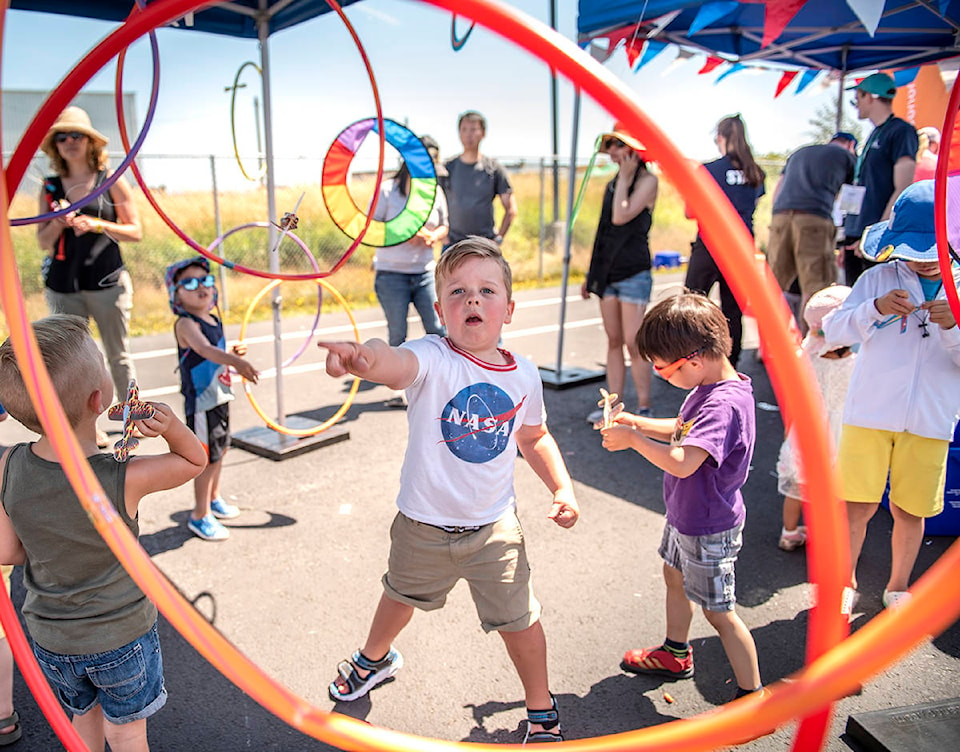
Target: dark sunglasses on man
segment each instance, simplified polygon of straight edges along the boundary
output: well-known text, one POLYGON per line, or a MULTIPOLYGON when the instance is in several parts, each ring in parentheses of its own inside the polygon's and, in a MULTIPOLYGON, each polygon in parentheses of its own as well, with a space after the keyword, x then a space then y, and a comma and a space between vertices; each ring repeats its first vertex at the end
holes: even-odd
POLYGON ((603 147, 606 151, 616 146, 627 146, 624 142, 619 139, 615 138, 609 138, 603 142, 603 147))
POLYGON ((208 274, 203 277, 191 277, 181 280, 177 284, 177 288, 182 288, 188 291, 196 291, 201 285, 206 288, 211 288, 215 286, 216 282, 215 276, 212 274, 208 274))

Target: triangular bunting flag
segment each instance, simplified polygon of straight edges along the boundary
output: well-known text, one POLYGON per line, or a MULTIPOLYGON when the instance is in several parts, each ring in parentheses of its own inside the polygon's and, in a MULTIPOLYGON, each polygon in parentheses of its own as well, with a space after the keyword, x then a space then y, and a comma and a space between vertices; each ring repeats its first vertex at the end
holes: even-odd
POLYGON ((919 67, 899 70, 893 73, 893 77, 895 84, 898 88, 912 83, 916 78, 919 73, 920 69, 919 67))
POLYGON ((632 38, 625 41, 625 50, 629 64, 632 69, 642 53, 645 41, 645 38, 632 38))
POLYGON ((698 75, 702 75, 710 72, 726 61, 722 58, 714 56, 708 56, 703 66, 698 72, 698 75))
POLYGON ((865 29, 871 37, 873 37, 880 21, 885 5, 885 0, 846 0, 848 6, 862 23, 865 29))
POLYGON ((696 16, 690 26, 688 34, 693 35, 737 9, 739 3, 734 0, 719 0, 716 2, 709 2, 702 5, 699 9, 696 16))
POLYGON ((633 69, 634 73, 648 63, 667 47, 667 43, 655 40, 648 40, 638 63, 633 69))
POLYGON ((661 75, 664 77, 670 74, 686 61, 692 58, 695 54, 691 51, 682 49, 678 49, 677 57, 665 68, 661 75))
POLYGON ((774 98, 777 98, 792 81, 798 75, 799 71, 785 71, 778 82, 775 92, 774 98))
POLYGON ((746 68, 744 64, 738 62, 732 65, 729 69, 725 71, 714 81, 714 85, 718 84, 721 81, 725 78, 746 68))
POLYGON ((795 94, 799 94, 815 80, 821 71, 816 69, 808 69, 803 71, 798 82, 795 92, 795 94))
POLYGON ((775 41, 807 0, 768 0, 765 4, 764 35, 760 46, 765 48, 775 41))

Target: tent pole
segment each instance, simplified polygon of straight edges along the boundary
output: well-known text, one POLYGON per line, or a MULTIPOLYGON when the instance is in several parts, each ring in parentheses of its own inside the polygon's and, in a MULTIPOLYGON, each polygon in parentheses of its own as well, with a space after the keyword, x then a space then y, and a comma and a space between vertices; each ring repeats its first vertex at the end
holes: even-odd
MULTIPOLYGON (((265 15, 258 19, 258 38, 259 42, 263 101, 265 157, 267 167, 266 172, 266 185, 268 221, 273 223, 277 222, 272 125, 272 104, 270 82, 269 41, 269 18, 265 15)), ((285 418, 282 367, 283 362, 281 313, 282 297, 279 284, 272 290, 271 301, 273 313, 274 351, 276 374, 276 407, 277 423, 282 425, 285 418)), ((269 229, 269 269, 273 274, 280 271, 278 232, 272 223, 269 229)))
MULTIPOLYGON (((273 273, 280 272, 279 249, 281 235, 275 224, 277 220, 272 122, 271 75, 268 46, 270 15, 264 5, 266 0, 261 0, 261 13, 257 16, 263 103, 265 179, 268 217, 271 224, 269 230, 269 270, 273 273)), ((299 436, 285 434, 267 426, 256 426, 231 434, 231 445, 276 461, 285 459, 350 438, 349 432, 341 426, 333 426, 322 432, 299 436)), ((276 424, 297 430, 309 430, 320 424, 315 421, 298 416, 287 418, 284 404, 282 334, 281 316, 282 298, 279 285, 272 290, 274 356, 276 375, 276 424)))
POLYGON ((574 91, 574 100, 572 125, 570 167, 569 171, 566 232, 564 234, 564 251, 561 290, 560 313, 556 365, 554 369, 540 367, 541 378, 544 386, 557 389, 561 389, 583 383, 601 380, 605 377, 605 371, 591 371, 575 368, 564 370, 562 364, 566 308, 567 289, 570 269, 572 240, 572 219, 575 200, 577 169, 577 149, 581 104, 581 91, 577 86, 574 91))

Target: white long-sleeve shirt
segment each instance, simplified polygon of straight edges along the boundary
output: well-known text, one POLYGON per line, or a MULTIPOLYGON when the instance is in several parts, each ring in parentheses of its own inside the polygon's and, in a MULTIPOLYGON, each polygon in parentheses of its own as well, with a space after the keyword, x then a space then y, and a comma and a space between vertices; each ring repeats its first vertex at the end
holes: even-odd
MULTIPOLYGON (((906 290, 917 307, 925 301, 918 276, 902 261, 896 260, 871 268, 858 279, 844 304, 824 318, 823 327, 828 349, 861 343, 845 404, 843 424, 897 432, 908 432, 919 436, 950 441, 960 413, 960 327, 955 326, 945 330, 929 321, 927 311, 917 310, 905 319, 891 319, 877 311, 873 301, 894 289, 906 290), (923 321, 930 336, 924 337, 923 321)), ((945 299, 942 286, 936 299, 945 299)), ((960 278, 960 270, 954 269, 954 276, 960 278)))

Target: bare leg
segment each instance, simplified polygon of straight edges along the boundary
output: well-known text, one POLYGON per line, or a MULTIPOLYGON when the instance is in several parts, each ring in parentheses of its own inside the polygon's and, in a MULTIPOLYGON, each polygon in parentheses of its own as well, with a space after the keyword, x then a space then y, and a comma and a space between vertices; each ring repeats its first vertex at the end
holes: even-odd
POLYGON ((83 715, 73 715, 72 724, 90 752, 103 752, 105 748, 105 722, 100 705, 96 705, 83 715))
MULTIPOLYGON (((11 716, 14 710, 13 701, 13 679, 14 663, 11 649, 8 641, 4 636, 0 641, 0 718, 6 718, 11 716)), ((0 735, 13 732, 15 725, 0 728, 0 735)))
POLYGON ((636 392, 638 408, 648 408, 650 401, 650 390, 652 374, 650 363, 640 358, 636 343, 636 337, 645 312, 645 305, 623 304, 621 308, 622 322, 621 328, 624 333, 624 338, 631 362, 630 369, 636 392))
MULTIPOLYGON (((528 628, 518 632, 500 632, 508 653, 517 671, 525 692, 525 703, 528 710, 537 710, 550 709, 552 705, 552 698, 549 691, 546 642, 541 622, 537 622, 528 628)), ((531 724, 531 731, 543 730, 539 724, 531 724)))
POLYGON ((887 587, 887 591, 905 591, 909 586, 910 577, 922 544, 924 528, 924 518, 915 516, 903 510, 891 501, 890 510, 893 520, 893 527, 891 541, 891 572, 887 587))
POLYGON ((606 297, 600 299, 600 310, 607 341, 606 369, 607 387, 610 392, 618 394, 621 401, 623 400, 626 371, 626 365, 624 353, 625 340, 622 326, 621 311, 621 305, 619 299, 611 297, 606 297))
POLYGON ((857 588, 856 568, 865 538, 868 523, 875 513, 879 505, 874 503, 854 502, 847 501, 846 505, 850 538, 851 574, 849 584, 853 589, 857 588))
POLYGON ((690 630, 695 606, 687 597, 683 587, 683 577, 681 571, 665 563, 663 567, 663 574, 667 589, 666 600, 666 637, 671 640, 682 643, 688 643, 690 630))
POLYGON ((141 719, 130 723, 120 724, 105 723, 105 733, 111 752, 150 752, 147 737, 147 719, 141 719))
POLYGON ((218 488, 222 465, 222 461, 209 464, 194 480, 195 505, 192 517, 198 520, 210 513, 210 501, 214 498, 211 494, 214 488, 218 488))
POLYGON ((227 452, 228 448, 225 448, 222 453, 220 460, 216 463, 217 469, 210 488, 210 501, 221 497, 220 486, 220 482, 222 471, 223 461, 227 452))
POLYGON ((377 661, 383 658, 389 651, 394 640, 407 625, 413 616, 414 608, 389 598, 384 592, 381 596, 370 628, 367 639, 362 649, 363 654, 372 661, 377 661))
POLYGON ((792 531, 798 527, 801 518, 802 506, 802 500, 791 496, 785 496, 782 509, 782 525, 784 529, 792 531))
POLYGON ((710 611, 704 608, 703 612, 707 620, 717 631, 740 688, 749 691, 758 689, 761 685, 757 653, 755 643, 749 630, 735 611, 721 612, 710 611))

